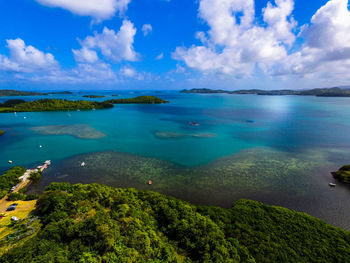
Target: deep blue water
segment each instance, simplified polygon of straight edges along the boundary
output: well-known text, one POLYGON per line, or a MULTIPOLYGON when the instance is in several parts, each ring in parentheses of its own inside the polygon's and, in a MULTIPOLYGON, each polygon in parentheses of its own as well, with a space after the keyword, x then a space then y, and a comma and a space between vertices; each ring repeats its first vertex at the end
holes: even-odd
MULTIPOLYGON (((116 105, 113 109, 90 111, 18 113, 0 114, 0 129, 5 130, 5 135, 0 138, 0 170, 3 171, 9 168, 8 160, 13 160, 13 165, 22 165, 28 167, 39 164, 47 159, 51 159, 54 165, 45 173, 46 179, 45 183, 56 180, 55 175, 69 172, 69 161, 82 154, 112 151, 159 159, 175 165, 185 174, 193 174, 199 178, 205 173, 206 180, 191 181, 196 187, 185 193, 177 189, 165 190, 166 186, 156 189, 197 203, 227 206, 238 198, 250 198, 307 212, 331 223, 349 229, 350 225, 347 219, 350 214, 349 190, 347 186, 340 185, 332 190, 327 185, 333 180, 329 173, 340 165, 350 162, 350 98, 329 98, 290 96, 275 96, 199 94, 182 94, 174 91, 152 92, 104 92, 90 91, 83 94, 106 94, 106 98, 90 100, 100 100, 111 99, 110 94, 119 94, 121 98, 146 94, 158 96, 171 102, 163 105, 116 105), (237 185, 233 184, 233 179, 248 171, 255 176, 265 175, 257 180, 242 178, 237 185), (217 194, 225 184, 229 185, 222 195, 217 194), (219 178, 222 167, 226 167, 225 176, 219 178), (295 196, 285 194, 287 189, 293 189, 295 196), (54 135, 44 134, 56 129, 60 130, 54 135), (208 184, 213 193, 205 194, 208 184), (274 171, 266 171, 274 166, 278 162, 274 171), (197 122, 198 126, 189 125, 189 122, 197 122), (281 178, 285 178, 286 184, 281 183, 281 178), (240 167, 231 170, 234 165, 240 167), (206 182, 204 187, 201 181, 206 182)), ((75 173, 68 176, 68 181, 88 181, 83 175, 87 172, 74 169, 75 173)), ((105 181, 106 174, 101 172, 95 181, 116 185, 121 184, 120 179, 105 181)), ((53 95, 49 98, 84 99, 77 93, 72 95, 53 95)), ((43 98, 42 96, 17 98, 28 100, 43 98)), ((139 187, 137 183, 124 183, 123 186, 139 187)), ((178 188, 185 182, 177 178, 178 188)), ((1 102, 10 98, 0 98, 1 102)))

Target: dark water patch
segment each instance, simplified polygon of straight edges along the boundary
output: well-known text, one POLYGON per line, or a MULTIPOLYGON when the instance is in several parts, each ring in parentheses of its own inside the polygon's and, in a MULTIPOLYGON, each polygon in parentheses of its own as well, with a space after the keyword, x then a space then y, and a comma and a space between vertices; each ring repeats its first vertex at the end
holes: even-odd
POLYGON ((350 197, 349 186, 338 186, 334 189, 329 187, 328 182, 334 182, 329 172, 346 159, 344 153, 338 152, 336 160, 330 161, 333 152, 327 154, 323 151, 316 150, 298 154, 294 154, 277 151, 267 148, 257 148, 243 151, 237 154, 218 159, 206 165, 197 167, 185 167, 162 160, 117 152, 103 152, 80 155, 55 164, 46 171, 39 185, 33 187, 31 191, 40 191, 52 181, 78 183, 91 183, 96 182, 117 187, 134 187, 138 189, 149 189, 171 195, 201 205, 214 205, 224 207, 230 207, 237 199, 246 198, 261 201, 268 204, 284 206, 299 211, 307 212, 332 224, 350 230, 350 223, 347 219, 350 214, 350 202, 340 202, 350 197), (86 162, 85 166, 81 167, 81 162, 86 162), (148 180, 152 180, 152 185, 148 185, 148 180))

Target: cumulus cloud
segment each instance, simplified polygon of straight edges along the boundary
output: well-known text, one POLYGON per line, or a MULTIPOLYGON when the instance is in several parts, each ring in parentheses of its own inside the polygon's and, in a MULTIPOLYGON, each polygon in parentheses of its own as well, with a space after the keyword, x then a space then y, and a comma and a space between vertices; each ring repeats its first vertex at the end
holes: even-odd
POLYGON ((329 77, 330 74, 335 74, 346 76, 349 69, 350 61, 350 13, 348 9, 348 0, 330 0, 327 4, 320 8, 312 18, 310 25, 304 26, 300 35, 305 39, 305 43, 300 50, 291 54, 280 62, 275 68, 273 73, 282 75, 289 74, 305 75, 310 74, 320 74, 329 77))
POLYGON ((94 57, 92 50, 96 50, 100 51, 103 56, 107 59, 114 62, 119 62, 123 60, 130 61, 137 61, 140 55, 134 51, 133 45, 134 41, 134 37, 136 33, 136 29, 133 24, 133 23, 128 20, 124 20, 120 29, 117 33, 113 30, 106 27, 105 26, 101 34, 95 32, 94 36, 88 36, 81 42, 83 49, 78 52, 75 52, 76 58, 82 58, 84 51, 93 61, 94 57))
POLYGON ((129 66, 124 66, 126 67, 122 67, 120 70, 121 75, 128 77, 135 77, 137 75, 137 71, 133 68, 129 66))
POLYGON ((153 29, 151 25, 149 24, 145 24, 142 26, 142 30, 145 37, 146 36, 151 33, 153 29))
POLYGON ((30 45, 26 45, 22 39, 18 38, 16 39, 12 39, 6 40, 8 49, 9 49, 10 53, 9 57, 0 54, 0 69, 2 70, 16 72, 33 72, 45 70, 49 70, 55 68, 59 65, 52 54, 43 52, 30 45))
POLYGON ((346 76, 350 65, 350 13, 348 9, 348 0, 330 0, 314 14, 309 24, 301 27, 301 32, 297 35, 297 23, 293 17, 294 0, 276 0, 272 2, 268 2, 266 7, 262 9, 264 25, 257 24, 255 16, 254 0, 200 0, 198 15, 207 23, 210 28, 207 32, 197 32, 196 36, 203 44, 189 47, 177 47, 172 56, 175 60, 183 61, 188 67, 204 72, 218 72, 237 77, 249 76, 255 74, 259 71, 271 75, 298 75, 302 77, 327 77, 340 78, 346 76), (296 37, 305 40, 300 48, 296 43, 296 37))
POLYGON ((111 18, 116 12, 123 13, 126 11, 131 0, 37 0, 37 2, 43 5, 51 7, 57 7, 65 9, 75 14, 83 16, 89 16, 93 17, 98 21, 100 21, 111 18))
POLYGON ((277 0, 275 5, 269 4, 263 11, 265 22, 269 25, 265 27, 254 24, 255 18, 254 0, 200 0, 199 15, 209 25, 210 29, 207 33, 202 32, 198 32, 196 36, 202 41, 202 45, 188 48, 182 47, 178 47, 173 54, 173 58, 179 60, 183 60, 189 67, 205 71, 211 70, 233 75, 240 76, 253 73, 256 63, 265 63, 269 64, 279 60, 287 55, 287 51, 285 45, 290 45, 295 40, 292 31, 295 25, 294 21, 291 16, 293 8, 293 0, 277 0))
POLYGON ((87 47, 83 47, 79 50, 75 50, 73 49, 72 51, 74 55, 75 60, 80 63, 94 63, 98 61, 98 57, 96 51, 88 49, 87 47))

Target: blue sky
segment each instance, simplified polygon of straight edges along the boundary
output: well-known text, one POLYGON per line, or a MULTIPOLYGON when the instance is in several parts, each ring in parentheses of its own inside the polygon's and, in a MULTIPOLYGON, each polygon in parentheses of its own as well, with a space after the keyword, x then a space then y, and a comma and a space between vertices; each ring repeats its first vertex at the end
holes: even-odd
POLYGON ((43 89, 164 89, 196 88, 200 87, 233 89, 250 88, 274 89, 279 88, 305 88, 344 85, 349 85, 350 49, 350 15, 348 7, 348 0, 274 0, 201 0, 197 1, 183 0, 5 0, 0 2, 0 84, 2 88, 43 89))

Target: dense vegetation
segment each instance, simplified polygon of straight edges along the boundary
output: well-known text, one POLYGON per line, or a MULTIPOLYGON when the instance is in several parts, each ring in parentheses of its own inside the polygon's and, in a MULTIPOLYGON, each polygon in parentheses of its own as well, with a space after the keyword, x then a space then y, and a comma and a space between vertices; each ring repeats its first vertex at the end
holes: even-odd
POLYGON ((35 212, 40 217, 42 228, 31 238, 19 243, 19 245, 9 250, 0 258, 0 262, 149 262, 350 262, 350 234, 305 214, 278 207, 264 205, 258 202, 245 200, 237 201, 231 209, 225 209, 213 207, 197 207, 186 202, 154 192, 112 188, 97 184, 83 185, 71 185, 67 183, 53 183, 48 187, 46 192, 39 198, 35 212))
POLYGON ((43 95, 43 93, 27 91, 23 91, 13 90, 5 89, 7 90, 0 90, 0 97, 5 96, 30 96, 43 95))
POLYGON ((0 130, 0 136, 4 135, 5 132, 2 130, 0 130))
POLYGON ((10 100, 0 104, 0 113, 5 112, 23 112, 44 111, 49 111, 72 110, 76 110, 81 109, 79 110, 100 109, 109 108, 113 107, 113 104, 106 102, 98 102, 79 100, 81 101, 74 101, 58 99, 43 99, 39 100, 26 102, 18 102, 21 100, 16 100, 16 102, 13 106, 8 104, 13 104, 15 100, 10 100))
POLYGON ((224 90, 200 89, 182 90, 181 93, 203 93, 203 94, 207 93, 211 94, 212 93, 237 94, 244 94, 267 95, 291 95, 308 96, 331 97, 350 97, 350 89, 349 89, 335 87, 333 88, 314 89, 308 90, 303 90, 299 91, 295 90, 261 90, 259 89, 241 90, 230 91, 224 90))
POLYGON ((139 96, 139 97, 124 99, 115 99, 107 100, 106 102, 114 104, 153 104, 168 103, 168 101, 166 101, 154 96, 139 96))
POLYGON ((0 90, 0 97, 9 96, 37 96, 41 95, 58 94, 72 94, 72 92, 66 91, 51 92, 47 93, 36 92, 26 91, 11 90, 7 89, 8 90, 0 90))
POLYGON ((337 171, 336 172, 332 172, 333 177, 340 180, 341 181, 345 183, 350 183, 350 165, 346 165, 342 167, 337 171))
POLYGON ((91 98, 102 98, 106 96, 101 95, 85 95, 82 97, 91 98))
POLYGON ((22 176, 24 174, 25 170, 25 168, 23 167, 13 167, 0 176, 0 199, 4 197, 12 187, 19 183, 20 181, 18 178, 22 176))

